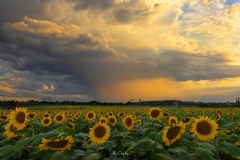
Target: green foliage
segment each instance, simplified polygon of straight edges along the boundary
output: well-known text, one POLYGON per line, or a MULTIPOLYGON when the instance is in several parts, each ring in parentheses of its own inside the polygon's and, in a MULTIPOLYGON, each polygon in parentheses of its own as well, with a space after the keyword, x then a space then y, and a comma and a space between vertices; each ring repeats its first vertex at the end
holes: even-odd
MULTIPOLYGON (((192 124, 186 125, 185 131, 177 141, 168 146, 163 141, 163 131, 165 126, 169 125, 167 119, 163 118, 158 120, 150 120, 147 114, 142 112, 147 108, 138 108, 138 111, 132 108, 123 108, 119 107, 127 113, 130 113, 142 121, 141 125, 135 124, 131 130, 126 130, 122 122, 122 118, 117 116, 118 110, 112 110, 117 119, 117 124, 111 127, 110 138, 102 144, 99 144, 92 142, 89 136, 89 129, 97 123, 98 119, 94 121, 87 121, 82 117, 76 119, 71 123, 75 124, 75 129, 70 129, 66 128, 68 122, 57 124, 53 122, 50 126, 46 127, 42 126, 39 120, 35 119, 31 120, 27 127, 14 133, 19 134, 16 139, 8 139, 1 134, 0 135, 0 159, 6 160, 10 159, 61 160, 95 160, 99 159, 108 160, 142 159, 165 160, 190 160, 194 159, 211 160, 217 159, 232 160, 240 159, 240 148, 234 144, 236 141, 240 140, 240 126, 235 128, 240 121, 239 109, 225 109, 221 115, 221 119, 216 121, 218 124, 218 131, 229 129, 230 132, 223 132, 216 135, 215 139, 206 141, 198 140, 190 131, 192 124), (43 138, 50 140, 57 139, 61 137, 65 138, 65 137, 69 136, 73 137, 74 141, 70 150, 61 151, 49 150, 44 150, 40 151, 38 147, 42 142, 43 138)), ((202 113, 198 109, 197 111, 192 108, 187 111, 183 107, 179 108, 173 107, 171 109, 165 108, 163 112, 177 117, 179 121, 190 114, 195 117, 199 117, 202 113)), ((214 119, 216 111, 204 108, 204 114, 214 119)), ((3 133, 8 122, 0 121, 0 132, 3 133)), ((99 112, 106 117, 109 116, 104 112, 99 112)), ((75 114, 75 109, 70 111, 75 114)), ((52 112, 50 116, 54 116, 54 112, 52 112)), ((86 111, 91 110, 85 108, 86 111)))
POLYGON ((156 146, 155 141, 152 141, 154 140, 147 138, 149 137, 147 137, 143 139, 138 141, 129 147, 128 150, 136 150, 145 151, 149 151, 153 150, 156 146))
POLYGON ((174 160, 172 156, 171 156, 167 150, 163 149, 159 151, 161 152, 159 153, 151 153, 151 159, 154 160, 174 160))
POLYGON ((231 155, 232 157, 236 159, 240 159, 240 148, 239 148, 235 145, 231 143, 227 142, 223 142, 221 143, 220 144, 220 150, 226 153, 231 155))

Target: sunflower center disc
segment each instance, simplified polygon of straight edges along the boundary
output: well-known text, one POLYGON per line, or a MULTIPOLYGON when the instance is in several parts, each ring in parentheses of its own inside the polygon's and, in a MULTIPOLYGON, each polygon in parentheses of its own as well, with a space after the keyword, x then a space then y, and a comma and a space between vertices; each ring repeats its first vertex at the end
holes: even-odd
POLYGON ((61 121, 63 119, 62 115, 59 115, 56 117, 57 121, 61 121))
POLYGON ((51 141, 47 143, 48 146, 52 148, 61 148, 65 147, 68 143, 68 140, 60 140, 57 142, 51 141))
POLYGON ((66 127, 73 128, 73 125, 69 124, 66 125, 68 126, 66 127))
POLYGON ((105 120, 101 120, 101 123, 106 123, 105 120))
POLYGON ((93 118, 93 113, 89 113, 88 116, 89 118, 93 118))
POLYGON ((25 114, 23 112, 19 112, 16 117, 16 121, 19 123, 24 123, 25 119, 25 114))
POLYGON ((29 114, 29 117, 32 118, 34 117, 34 114, 29 114))
POLYGON ((169 129, 168 130, 167 134, 167 138, 171 140, 175 138, 179 133, 180 131, 180 127, 176 126, 178 127, 173 127, 169 129))
POLYGON ((152 110, 151 115, 154 119, 155 118, 158 117, 160 113, 159 110, 152 110))
POLYGON ((182 121, 185 123, 189 122, 190 120, 190 118, 186 118, 182 121))
POLYGON ((102 126, 98 126, 94 131, 95 136, 99 138, 101 138, 105 135, 106 131, 106 129, 102 126))
POLYGON ((171 119, 171 124, 176 124, 176 121, 173 119, 171 119))
POLYGON ((110 122, 113 123, 115 123, 115 119, 114 118, 110 118, 110 122))
POLYGON ((209 134, 211 132, 211 128, 212 128, 210 124, 208 122, 204 121, 200 122, 197 124, 197 130, 200 134, 205 135, 209 134))
POLYGON ((47 124, 50 122, 49 119, 44 119, 44 123, 47 124))
POLYGON ((132 121, 131 118, 127 118, 126 120, 126 124, 128 127, 132 125, 132 121))
POLYGON ((163 116, 168 116, 168 114, 167 113, 163 113, 163 116))
POLYGON ((12 125, 10 127, 10 131, 12 132, 18 129, 12 125))
POLYGON ((0 119, 4 119, 3 120, 7 119, 7 117, 3 115, 2 114, 0 119))

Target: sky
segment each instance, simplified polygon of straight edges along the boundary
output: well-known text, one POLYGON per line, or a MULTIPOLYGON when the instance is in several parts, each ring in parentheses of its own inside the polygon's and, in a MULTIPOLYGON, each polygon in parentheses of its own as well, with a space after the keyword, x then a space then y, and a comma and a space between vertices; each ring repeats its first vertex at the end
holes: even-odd
POLYGON ((88 101, 93 100, 111 102, 126 102, 131 100, 135 101, 162 100, 175 100, 203 102, 235 102, 237 97, 240 97, 240 0, 17 0, 0 0, 0 100, 16 100, 20 101, 35 100, 41 101, 45 97, 51 97, 53 101, 88 101))

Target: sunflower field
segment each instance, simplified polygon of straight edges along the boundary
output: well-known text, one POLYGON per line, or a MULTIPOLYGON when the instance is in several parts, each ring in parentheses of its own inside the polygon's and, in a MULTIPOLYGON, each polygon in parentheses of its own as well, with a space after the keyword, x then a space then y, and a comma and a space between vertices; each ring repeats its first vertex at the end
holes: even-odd
POLYGON ((108 160, 128 159, 137 160, 146 160, 150 159, 155 160, 234 160, 240 160, 240 109, 228 107, 224 108, 215 108, 153 107, 149 106, 143 107, 130 107, 120 106, 116 107, 98 106, 86 106, 88 107, 79 106, 79 107, 27 108, 23 108, 19 107, 14 110, 1 110, 0 113, 0 159, 3 160, 72 160, 95 160, 99 159, 108 160))

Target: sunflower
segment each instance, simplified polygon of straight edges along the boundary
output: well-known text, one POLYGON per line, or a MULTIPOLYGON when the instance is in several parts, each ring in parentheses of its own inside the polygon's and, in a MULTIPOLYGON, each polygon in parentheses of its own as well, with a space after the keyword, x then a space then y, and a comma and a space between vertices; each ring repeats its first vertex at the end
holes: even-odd
POLYGON ((239 147, 240 147, 240 140, 239 140, 235 142, 235 145, 239 147))
POLYGON ((214 139, 214 138, 218 132, 217 131, 218 125, 215 121, 211 120, 206 116, 207 117, 202 116, 198 119, 195 119, 195 121, 193 125, 192 124, 191 133, 192 131, 194 135, 198 137, 198 139, 203 140, 209 140, 214 139))
POLYGON ((231 131, 227 129, 223 129, 218 132, 219 133, 225 133, 226 134, 231 132, 231 131))
POLYGON ((107 119, 104 117, 100 117, 99 122, 100 123, 105 123, 106 124, 107 123, 107 119))
POLYGON ((124 117, 125 113, 124 112, 120 112, 118 115, 118 117, 124 117))
POLYGON ((175 116, 171 116, 171 118, 170 116, 168 120, 169 124, 174 124, 174 125, 178 123, 178 121, 176 117, 175 116))
POLYGON ((115 116, 109 116, 108 119, 108 123, 112 125, 115 125, 117 122, 117 118, 116 120, 115 116))
POLYGON ((16 136, 14 132, 17 131, 17 130, 16 126, 15 128, 12 122, 10 121, 5 127, 5 132, 3 134, 4 136, 9 138, 14 137, 16 136))
POLYGON ((70 129, 74 129, 75 127, 76 126, 72 123, 68 123, 66 127, 66 128, 70 129))
POLYGON ((0 120, 3 121, 8 121, 8 116, 1 114, 0 116, 0 120))
POLYGON ((123 120, 123 122, 124 126, 128 129, 126 130, 131 130, 133 127, 135 122, 132 116, 130 115, 126 116, 123 120))
POLYGON ((92 141, 93 142, 97 142, 95 143, 101 144, 103 143, 109 138, 110 134, 110 127, 104 123, 100 124, 102 123, 97 123, 96 125, 91 128, 90 129, 89 136, 92 141))
POLYGON ((46 127, 46 126, 50 126, 52 122, 52 119, 49 117, 45 117, 41 120, 41 124, 46 127))
POLYGON ((69 149, 70 151, 70 146, 71 148, 73 141, 74 143, 74 139, 70 136, 67 136, 67 137, 63 139, 63 137, 62 137, 59 139, 52 140, 48 140, 44 138, 42 140, 42 144, 39 145, 39 149, 42 150, 48 150, 48 149, 52 150, 56 150, 63 151, 69 149))
POLYGON ((36 117, 36 113, 32 112, 33 113, 29 113, 28 117, 31 118, 35 118, 36 117))
POLYGON ((191 124, 189 123, 193 122, 194 118, 192 117, 185 117, 187 118, 183 118, 182 121, 184 124, 191 124))
POLYGON ((56 114, 54 118, 54 122, 56 123, 60 123, 59 124, 63 122, 66 118, 64 114, 59 114, 61 113, 57 114, 56 114))
POLYGON ((79 119, 80 117, 80 115, 79 114, 75 114, 75 119, 79 119))
POLYGON ((142 123, 141 119, 137 119, 139 120, 136 120, 136 123, 137 125, 141 125, 142 123))
POLYGON ((69 122, 73 122, 74 120, 71 116, 69 119, 68 117, 66 121, 69 122))
POLYGON ((15 127, 19 130, 24 129, 22 128, 26 127, 26 125, 29 120, 28 121, 28 116, 27 109, 25 108, 17 107, 16 110, 12 111, 11 111, 10 115, 10 119, 12 122, 14 127, 15 127))
POLYGON ((136 115, 132 115, 133 119, 136 119, 136 115))
POLYGON ((149 112, 149 118, 152 120, 156 120, 162 117, 162 113, 160 109, 158 108, 151 108, 149 112))
POLYGON ((219 120, 221 118, 221 114, 216 114, 215 119, 215 120, 219 120))
POLYGON ((180 138, 181 134, 185 132, 185 126, 181 121, 180 123, 175 125, 176 126, 167 126, 164 128, 163 135, 163 140, 168 146, 174 142, 178 139, 180 138))
POLYGON ((76 114, 78 114, 80 117, 82 113, 81 111, 77 111, 76 114))
POLYGON ((238 127, 240 126, 240 123, 239 123, 235 126, 235 130, 239 128, 238 127))
POLYGON ((88 140, 84 140, 83 143, 85 147, 88 147, 90 144, 86 141, 88 140))
POLYGON ((46 112, 43 114, 43 117, 50 117, 50 113, 46 112))
POLYGON ((87 112, 87 114, 85 116, 88 121, 92 121, 93 120, 96 118, 96 113, 94 111, 91 111, 87 112))
POLYGON ((164 115, 162 116, 167 117, 168 115, 168 113, 166 112, 162 114, 164 115))

